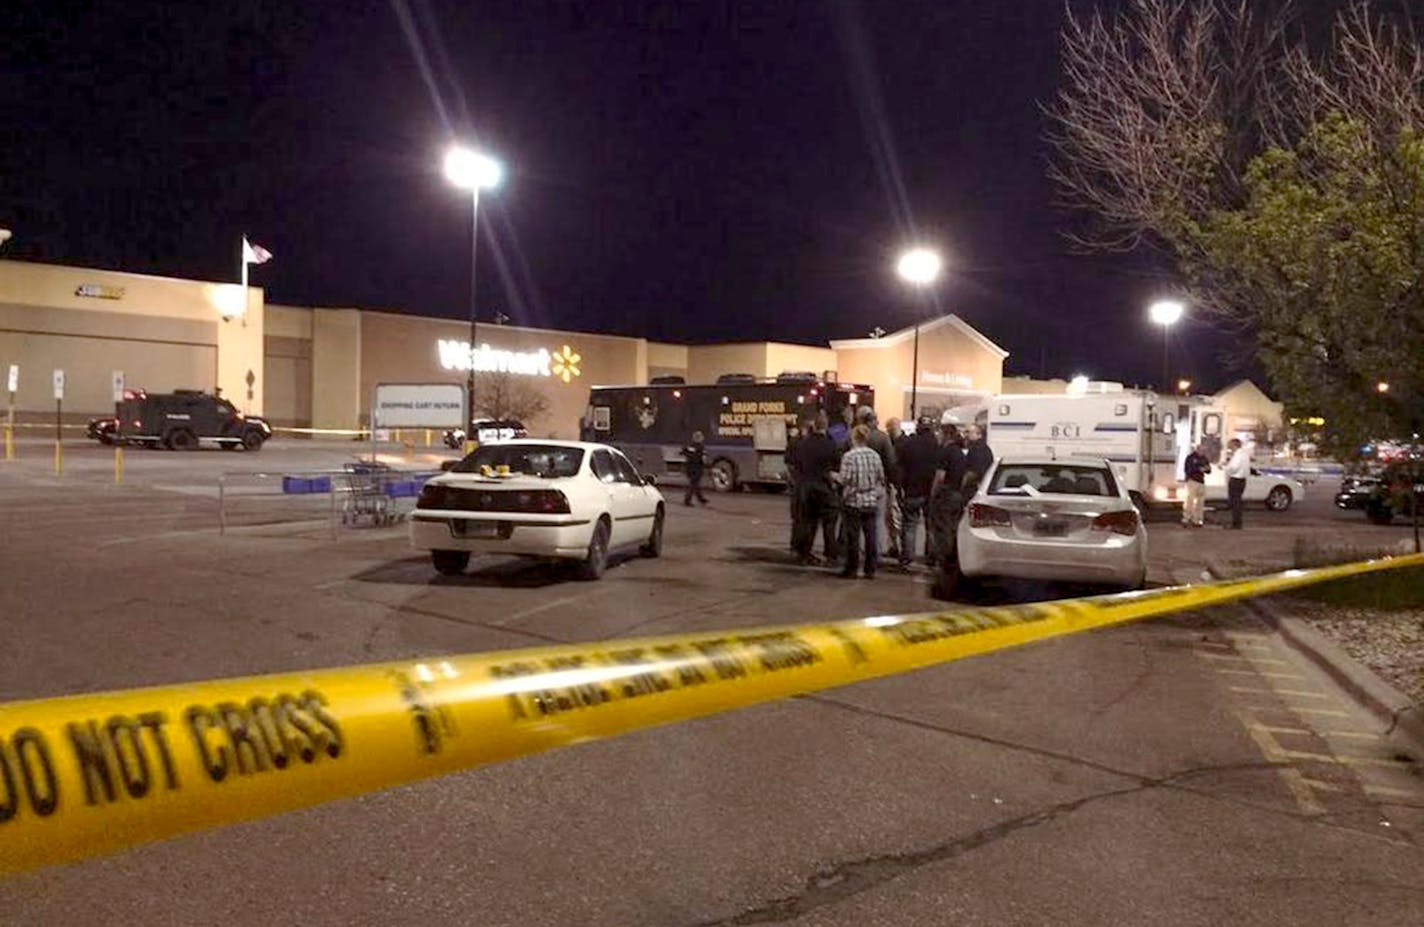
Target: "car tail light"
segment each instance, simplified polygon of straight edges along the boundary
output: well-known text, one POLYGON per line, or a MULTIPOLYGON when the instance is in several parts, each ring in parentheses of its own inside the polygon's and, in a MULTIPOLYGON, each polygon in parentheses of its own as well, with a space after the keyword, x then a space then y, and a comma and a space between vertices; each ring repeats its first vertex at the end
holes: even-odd
POLYGON ((562 492, 555 490, 537 490, 516 493, 516 502, 520 511, 524 511, 545 514, 570 514, 570 509, 568 500, 562 492))
POLYGON ((142 420, 134 420, 132 424, 134 428, 139 429, 137 428, 142 428, 142 420))
POLYGON ((995 506, 982 503, 973 503, 967 508, 971 527, 992 527, 996 526, 1007 527, 1011 525, 1011 515, 1008 510, 995 506))
POLYGON ((1091 526, 1093 531, 1107 531, 1128 536, 1136 535, 1139 525, 1139 517, 1135 511, 1121 511, 1100 514, 1093 521, 1091 526))

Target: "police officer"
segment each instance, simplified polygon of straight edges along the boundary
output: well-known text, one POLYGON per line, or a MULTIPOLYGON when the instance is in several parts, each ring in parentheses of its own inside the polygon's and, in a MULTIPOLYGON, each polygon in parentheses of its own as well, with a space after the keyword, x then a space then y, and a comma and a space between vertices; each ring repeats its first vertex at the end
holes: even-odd
POLYGON ((681 454, 684 459, 684 467, 687 480, 687 486, 684 498, 685 506, 691 506, 694 495, 702 506, 706 506, 708 502, 701 488, 701 481, 705 470, 706 460, 704 437, 702 431, 695 431, 692 436, 692 443, 682 448, 681 454))
POLYGON ((793 466, 797 482, 797 498, 799 503, 796 524, 798 533, 793 544, 802 564, 816 564, 812 553, 817 525, 821 526, 823 537, 823 551, 827 561, 840 560, 840 547, 838 535, 839 509, 839 495, 832 486, 831 475, 839 466, 840 452, 827 432, 827 418, 823 412, 814 421, 811 432, 801 437, 793 453, 793 466))
POLYGON ((933 526, 925 517, 930 514, 929 506, 933 485, 940 461, 941 449, 935 433, 933 419, 923 415, 916 423, 914 434, 902 437, 896 448, 900 467, 901 501, 901 518, 899 546, 899 564, 906 569, 914 560, 921 520, 926 521, 926 547, 933 551, 933 526))

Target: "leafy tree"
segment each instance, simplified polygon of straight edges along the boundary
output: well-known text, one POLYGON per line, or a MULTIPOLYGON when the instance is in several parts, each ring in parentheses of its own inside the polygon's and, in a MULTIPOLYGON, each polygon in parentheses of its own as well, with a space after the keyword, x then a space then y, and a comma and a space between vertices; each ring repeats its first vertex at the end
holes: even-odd
POLYGON ((1088 220, 1068 233, 1079 246, 1091 250, 1158 249, 1171 257, 1194 307, 1255 341, 1257 355, 1291 414, 1325 416, 1330 449, 1346 452, 1370 437, 1395 437, 1419 431, 1424 420, 1424 158, 1424 47, 1361 0, 1339 14, 1330 46, 1317 55, 1300 40, 1290 5, 1231 0, 1133 0, 1120 16, 1070 14, 1064 33, 1064 85, 1048 113, 1054 152, 1050 172, 1066 202, 1088 220))

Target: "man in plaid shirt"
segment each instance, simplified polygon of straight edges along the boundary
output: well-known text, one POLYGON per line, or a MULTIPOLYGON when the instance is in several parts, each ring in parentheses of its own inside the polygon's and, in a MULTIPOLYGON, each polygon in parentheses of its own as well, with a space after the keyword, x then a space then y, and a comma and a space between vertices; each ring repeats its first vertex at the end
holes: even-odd
POLYGON ((861 539, 863 535, 865 548, 864 575, 872 579, 878 564, 878 511, 886 493, 886 474, 879 454, 868 446, 871 430, 862 423, 851 432, 852 449, 843 456, 839 473, 843 502, 842 518, 844 527, 845 561, 840 577, 853 579, 860 565, 861 539))

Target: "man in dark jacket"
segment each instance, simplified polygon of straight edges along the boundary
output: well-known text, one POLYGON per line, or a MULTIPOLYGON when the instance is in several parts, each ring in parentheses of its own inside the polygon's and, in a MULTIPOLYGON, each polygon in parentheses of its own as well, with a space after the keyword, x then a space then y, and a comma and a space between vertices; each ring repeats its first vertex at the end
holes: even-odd
POLYGON ((692 443, 682 449, 681 454, 684 459, 684 471, 688 481, 683 503, 691 507, 694 494, 702 506, 706 506, 708 502, 700 487, 706 464, 704 437, 702 431, 695 431, 692 436, 692 443))
POLYGON ((823 537, 823 552, 828 562, 840 559, 838 534, 839 509, 838 494, 832 486, 830 474, 838 468, 841 453, 827 433, 827 417, 821 413, 813 423, 810 433, 802 436, 791 453, 791 468, 795 475, 798 504, 798 516, 795 523, 797 534, 793 541, 795 549, 803 565, 816 563, 812 553, 817 525, 821 526, 823 537))
POLYGON ((964 450, 966 469, 965 481, 963 487, 966 498, 973 493, 992 465, 994 458, 992 451, 987 444, 983 426, 975 424, 966 426, 966 445, 964 450))
POLYGON ((1184 527, 1202 527, 1204 523, 1205 505, 1205 492, 1204 483, 1206 474, 1211 472, 1210 462, 1199 445, 1193 448, 1184 461, 1185 493, 1182 521, 1184 527))
MULTIPOLYGON (((934 431, 934 421, 928 417, 921 417, 917 422, 914 434, 903 438, 897 446, 897 456, 899 460, 902 492, 901 507, 901 525, 899 547, 899 564, 906 568, 913 562, 918 540, 920 523, 926 513, 939 461, 940 447, 934 431)), ((932 549, 932 527, 927 525, 926 546, 932 549)))
POLYGON ((967 480, 967 461, 958 429, 954 424, 944 424, 941 429, 941 439, 932 486, 930 522, 932 558, 937 562, 956 556, 956 532, 967 491, 964 487, 967 480))

